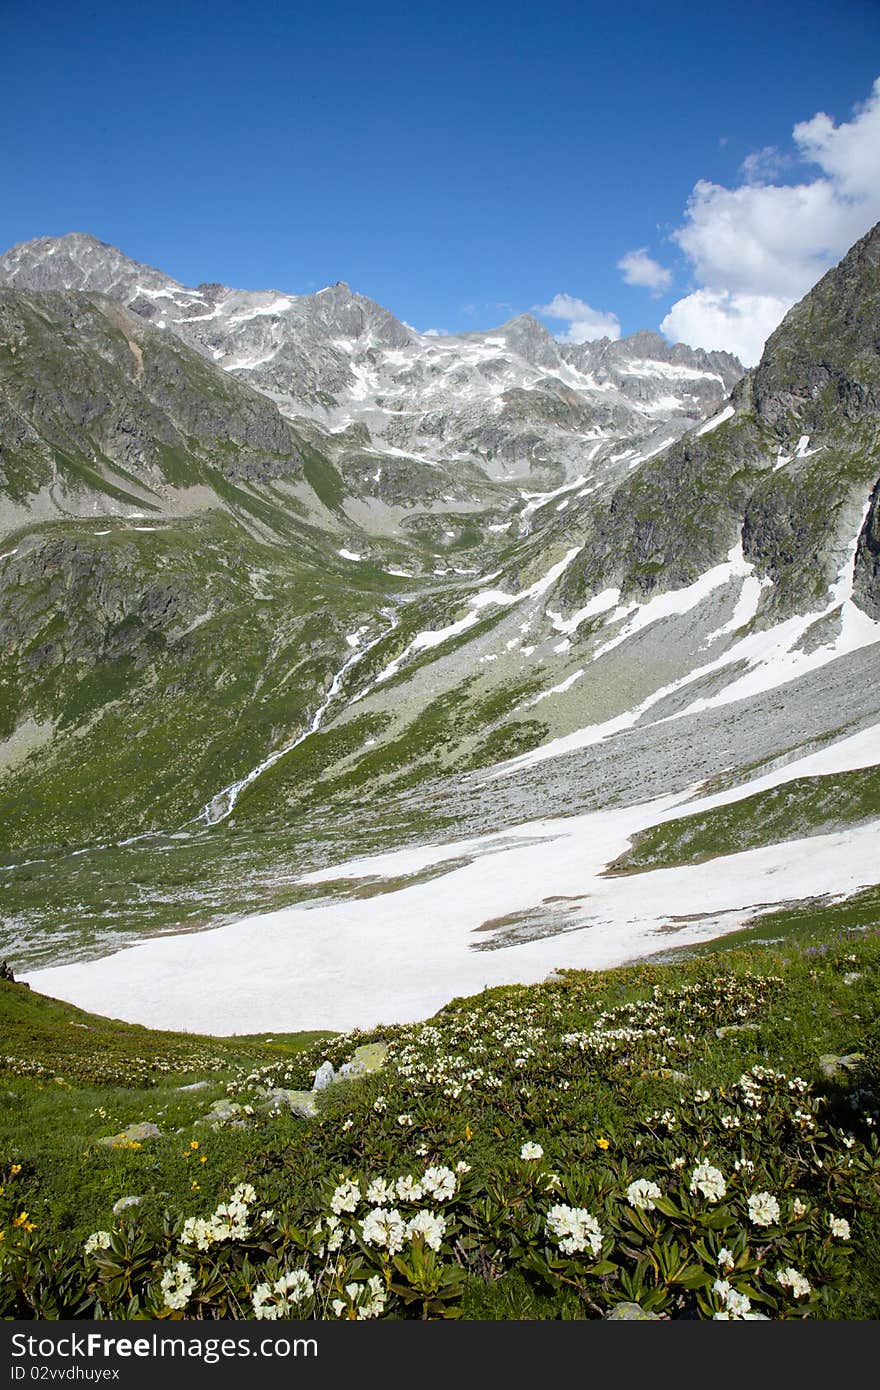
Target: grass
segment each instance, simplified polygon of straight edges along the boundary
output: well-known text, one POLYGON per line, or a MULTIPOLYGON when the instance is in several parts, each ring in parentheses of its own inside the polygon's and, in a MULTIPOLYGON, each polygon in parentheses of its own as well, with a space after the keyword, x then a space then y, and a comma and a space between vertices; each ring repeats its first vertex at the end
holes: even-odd
MULTIPOLYGON (((352 1316, 343 1285, 360 1284, 354 1304, 366 1309, 371 1277, 381 1281, 382 1315, 505 1319, 595 1317, 629 1297, 662 1317, 712 1316, 726 1305, 714 1288, 721 1246, 732 1251, 731 1285, 769 1317, 872 1318, 880 1315, 880 1158, 876 1135, 880 1079, 880 938, 863 903, 847 920, 818 918, 776 946, 743 945, 600 973, 566 972, 553 983, 502 988, 453 1002, 429 1023, 348 1036, 304 1035, 217 1039, 156 1032, 95 1017, 10 984, 0 985, 0 1024, 6 1055, 0 1075, 0 1167, 6 1179, 0 1201, 8 1310, 19 1316, 173 1315, 158 1287, 171 1262, 184 1258, 195 1282, 186 1316, 253 1316, 255 1291, 285 1268, 307 1268, 315 1290, 305 1314, 328 1317, 336 1294, 352 1316), (419 1236, 394 1254, 364 1239, 364 1193, 370 1180, 426 1171, 449 1171, 454 1189, 427 1203, 446 1225, 436 1249, 419 1236), (383 1071, 323 1091, 319 1117, 310 1121, 261 1109, 271 1086, 307 1088, 321 1060, 338 1066, 360 1043, 379 1037, 392 1049, 383 1071), (205 1217, 240 1184, 252 1185, 244 1227, 195 1251, 181 1234, 184 1217, 205 1217), (601 1251, 567 1254, 547 1227, 548 1210, 558 1203, 596 1214, 601 1251), (340 1211, 355 1236, 338 1257, 327 1252, 329 1204, 343 1177, 360 1185, 356 1212, 340 1211), (686 1179, 707 1160, 726 1176, 727 1192, 717 1203, 692 1194, 686 1179), (97 1143, 131 1123, 150 1120, 163 1136, 116 1150, 97 1143), (780 1210, 766 1227, 750 1222, 746 1198, 759 1191, 776 1196, 780 1210), (656 1182, 663 1195, 650 1211, 633 1208, 626 1191, 636 1177, 656 1182), (776 1269, 792 1266, 810 1282, 810 1294, 801 1301, 774 1281, 776 1269), (201 1123, 213 1102, 228 1098, 242 1108, 216 1129, 201 1123), (830 1079, 819 1058, 828 1053, 861 1059, 830 1079), (107 1232, 107 1247, 84 1259, 82 1245, 92 1231, 107 1232), (829 1235, 831 1215, 850 1223, 851 1240, 829 1235), (131 1194, 143 1200, 116 1219, 112 1203, 131 1194), (539 1162, 519 1157, 524 1142, 542 1148, 539 1162)), ((379 1204, 408 1213, 410 1199, 399 1194, 379 1204)))
POLYGON ((703 813, 685 815, 650 828, 634 836, 631 847, 608 868, 610 874, 643 872, 657 868, 683 866, 777 842, 834 831, 876 818, 880 813, 880 766, 839 773, 798 779, 703 813))

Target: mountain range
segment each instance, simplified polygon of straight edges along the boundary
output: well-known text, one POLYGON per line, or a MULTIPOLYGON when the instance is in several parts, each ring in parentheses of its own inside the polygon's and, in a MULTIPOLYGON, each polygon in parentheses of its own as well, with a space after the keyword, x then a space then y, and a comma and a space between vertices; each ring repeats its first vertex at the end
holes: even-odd
MULTIPOLYGON (((135 1021, 158 1021, 181 1004, 187 974, 175 966, 160 1004, 141 962, 217 960, 227 923, 278 909, 296 947, 253 959, 286 981, 296 1026, 318 1026, 313 994, 335 980, 333 1025, 422 1009, 466 984, 534 977, 549 964, 602 963, 732 930, 757 911, 799 897, 783 867, 807 838, 802 896, 841 895, 876 884, 880 563, 880 227, 875 228, 785 316, 755 369, 642 332, 616 342, 560 343, 530 314, 483 334, 422 335, 342 283, 308 296, 183 285, 85 234, 37 240, 0 255, 0 800, 10 958, 46 970, 45 986, 86 1005, 124 976, 135 1021), (338 981, 339 960, 387 908, 387 922, 423 921, 444 960, 428 971, 422 938, 394 937, 406 980, 397 1006, 380 985, 338 981), (644 838, 675 819, 679 859, 695 877, 670 898, 667 861, 612 870, 644 838), (325 926, 336 946, 321 960, 308 943, 325 926), (690 862, 689 839, 723 848, 690 862), (110 957, 123 943, 175 933, 110 957), (717 896, 718 865, 731 891, 717 896)), ((237 1027, 266 1027, 270 1017, 225 973, 219 990, 237 1027)))

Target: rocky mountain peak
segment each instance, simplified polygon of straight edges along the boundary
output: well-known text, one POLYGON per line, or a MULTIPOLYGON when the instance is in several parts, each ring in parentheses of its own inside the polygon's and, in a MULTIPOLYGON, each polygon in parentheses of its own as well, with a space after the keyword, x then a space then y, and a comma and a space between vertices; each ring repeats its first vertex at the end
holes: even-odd
POLYGON ((618 345, 619 349, 635 356, 653 357, 662 359, 666 357, 670 351, 670 346, 663 337, 654 330, 639 330, 619 340, 618 345))
POLYGON ((129 304, 139 288, 157 294, 166 291, 172 293, 182 289, 178 282, 164 272, 134 261, 117 248, 87 233, 75 232, 59 237, 45 237, 16 245, 0 257, 0 283, 21 289, 42 290, 85 290, 109 294, 129 304))
POLYGON ((555 368, 560 360, 559 348, 551 333, 533 314, 527 312, 517 316, 503 324, 497 332, 504 337, 510 346, 527 360, 535 365, 551 369, 555 368))
POLYGON ((773 427, 782 427, 789 420, 798 433, 821 432, 830 414, 840 412, 852 422, 869 421, 880 409, 880 222, 850 250, 786 316, 767 342, 761 360, 740 389, 750 394, 761 416, 773 427))

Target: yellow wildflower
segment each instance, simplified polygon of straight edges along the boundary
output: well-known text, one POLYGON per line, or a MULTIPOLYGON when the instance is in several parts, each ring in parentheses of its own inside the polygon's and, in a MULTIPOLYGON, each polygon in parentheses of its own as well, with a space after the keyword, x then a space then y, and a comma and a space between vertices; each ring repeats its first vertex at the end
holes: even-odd
POLYGON ((19 1163, 15 1163, 11 1165, 10 1172, 12 1176, 14 1176, 21 1172, 23 1166, 19 1163))
POLYGON ((193 1140, 190 1144, 190 1148, 193 1152, 199 1148, 199 1141, 193 1140))
POLYGON ((610 1146, 610 1142, 606 1137, 601 1137, 596 1140, 597 1147, 604 1151, 608 1150, 610 1146))

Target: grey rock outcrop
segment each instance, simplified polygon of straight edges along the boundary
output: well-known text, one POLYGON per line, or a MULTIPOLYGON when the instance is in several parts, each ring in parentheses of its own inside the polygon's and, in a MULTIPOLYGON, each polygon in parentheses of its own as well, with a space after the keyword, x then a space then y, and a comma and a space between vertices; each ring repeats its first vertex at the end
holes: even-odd
POLYGON ((124 1147, 162 1137, 162 1132, 156 1124, 151 1122, 138 1122, 130 1125, 117 1134, 100 1138, 97 1142, 105 1147, 124 1147))
POLYGON ((171 333, 162 332, 105 295, 53 291, 40 293, 0 287, 0 338, 8 347, 0 362, 0 494, 20 504, 41 491, 60 513, 77 511, 76 494, 104 497, 104 511, 124 511, 141 506, 155 514, 179 488, 213 484, 217 474, 229 480, 297 479, 302 475, 303 455, 299 438, 271 401, 210 363, 171 333))
POLYGON ((622 1302, 617 1304, 605 1315, 604 1320, 622 1320, 641 1321, 662 1320, 659 1315, 644 1309, 638 1303, 630 1302, 622 1302))
POLYGON ((833 1081, 844 1082, 856 1071, 863 1060, 863 1054, 859 1053, 840 1055, 830 1053, 821 1055, 818 1060, 819 1069, 825 1078, 833 1081))
POLYGON ((313 1091, 318 1092, 333 1084, 336 1079, 336 1075, 334 1067, 329 1061, 325 1061, 318 1068, 313 1081, 313 1091))
POLYGON ((141 1204, 143 1200, 142 1196, 133 1195, 123 1197, 115 1201, 111 1209, 113 1215, 119 1215, 129 1209, 141 1204))
POLYGON ((302 1118, 311 1119, 317 1117, 318 1111, 314 1092, 281 1088, 274 1088, 267 1092, 267 1098, 262 1108, 276 1114, 287 1111, 302 1118))

